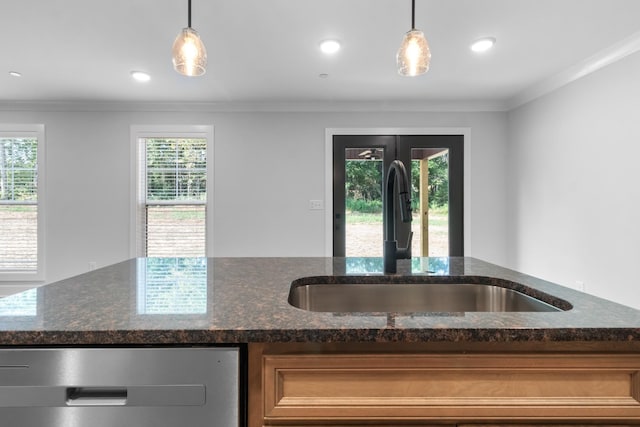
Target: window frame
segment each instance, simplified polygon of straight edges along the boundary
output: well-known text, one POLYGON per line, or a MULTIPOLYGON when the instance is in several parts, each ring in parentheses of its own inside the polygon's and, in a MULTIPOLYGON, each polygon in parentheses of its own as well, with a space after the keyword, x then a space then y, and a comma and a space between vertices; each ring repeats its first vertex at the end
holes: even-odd
POLYGON ((130 252, 131 257, 144 257, 145 225, 146 188, 142 185, 146 180, 142 173, 147 171, 143 164, 145 160, 144 153, 144 138, 206 138, 207 162, 206 168, 207 182, 207 192, 205 226, 205 254, 208 258, 213 256, 213 210, 214 204, 213 200, 214 176, 214 127, 210 125, 132 125, 130 133, 131 137, 131 196, 130 252))
POLYGON ((45 205, 46 185, 45 128, 44 124, 0 124, 0 138, 37 138, 37 200, 36 204, 37 208, 37 256, 36 261, 37 265, 35 271, 4 271, 0 270, 0 282, 43 282, 45 278, 45 205))

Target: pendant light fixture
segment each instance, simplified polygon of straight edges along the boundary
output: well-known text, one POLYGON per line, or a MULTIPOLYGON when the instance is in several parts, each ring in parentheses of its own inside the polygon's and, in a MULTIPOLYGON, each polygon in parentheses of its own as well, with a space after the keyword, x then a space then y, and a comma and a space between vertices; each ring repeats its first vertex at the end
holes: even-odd
POLYGON ((398 73, 403 76, 415 76, 423 74, 428 71, 431 57, 429 46, 423 32, 415 28, 415 0, 412 0, 412 17, 411 30, 406 33, 397 54, 397 63, 398 73))
POLYGON ((191 26, 191 0, 188 0, 188 26, 179 33, 174 42, 172 52, 172 58, 174 69, 179 73, 186 76, 198 76, 202 75, 206 72, 207 58, 206 48, 197 32, 191 26))

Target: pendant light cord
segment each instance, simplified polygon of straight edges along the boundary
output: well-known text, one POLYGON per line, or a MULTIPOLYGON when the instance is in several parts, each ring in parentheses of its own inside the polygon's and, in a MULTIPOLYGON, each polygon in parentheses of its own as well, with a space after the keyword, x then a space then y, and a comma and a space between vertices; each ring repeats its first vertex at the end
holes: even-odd
POLYGON ((413 31, 415 28, 415 0, 412 0, 412 22, 411 27, 413 31))
POLYGON ((191 0, 188 0, 188 28, 191 28, 191 0))

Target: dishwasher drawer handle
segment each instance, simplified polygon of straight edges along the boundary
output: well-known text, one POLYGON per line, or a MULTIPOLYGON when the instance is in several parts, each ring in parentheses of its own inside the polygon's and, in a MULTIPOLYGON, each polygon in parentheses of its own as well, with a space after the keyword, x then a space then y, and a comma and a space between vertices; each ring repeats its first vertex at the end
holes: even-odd
POLYGON ((124 406, 127 402, 127 388, 115 387, 68 387, 66 393, 66 404, 69 406, 124 406))

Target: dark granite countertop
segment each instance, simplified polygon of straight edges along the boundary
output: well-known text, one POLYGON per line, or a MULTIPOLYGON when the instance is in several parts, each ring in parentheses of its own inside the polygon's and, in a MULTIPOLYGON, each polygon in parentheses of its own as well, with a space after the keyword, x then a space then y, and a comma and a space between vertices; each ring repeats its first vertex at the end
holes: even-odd
POLYGON ((302 277, 351 276, 357 281, 375 277, 383 281, 395 276, 381 276, 381 258, 203 258, 155 259, 130 260, 18 294, 0 300, 0 345, 11 346, 54 345, 129 345, 276 342, 513 342, 640 341, 640 311, 472 258, 418 258, 399 262, 399 275, 408 276, 411 281, 438 280, 465 276, 465 281, 512 287, 564 309, 556 312, 521 312, 395 313, 327 313, 306 311, 290 306, 287 300, 291 282, 302 277))

